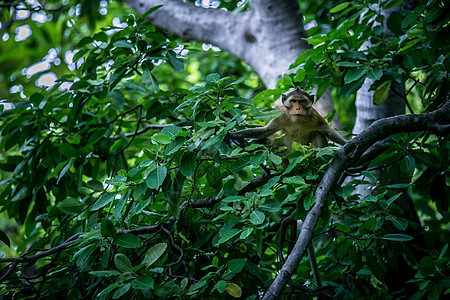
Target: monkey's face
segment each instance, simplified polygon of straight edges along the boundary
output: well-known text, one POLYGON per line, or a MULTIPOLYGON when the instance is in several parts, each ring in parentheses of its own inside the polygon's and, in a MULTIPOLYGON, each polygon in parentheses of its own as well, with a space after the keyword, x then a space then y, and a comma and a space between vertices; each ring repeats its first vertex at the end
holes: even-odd
POLYGON ((294 96, 289 97, 284 103, 287 110, 287 112, 293 120, 296 120, 300 118, 308 115, 310 109, 312 104, 310 100, 306 97, 302 95, 302 96, 298 97, 294 96))

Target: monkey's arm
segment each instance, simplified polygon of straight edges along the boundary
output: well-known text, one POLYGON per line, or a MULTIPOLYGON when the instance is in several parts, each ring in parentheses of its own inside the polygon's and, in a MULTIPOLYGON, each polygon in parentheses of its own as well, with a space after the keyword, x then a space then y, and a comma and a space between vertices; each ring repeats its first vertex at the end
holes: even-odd
POLYGON ((280 126, 282 123, 282 119, 283 115, 282 115, 277 118, 270 121, 267 125, 263 127, 259 127, 255 128, 245 129, 235 132, 230 132, 230 136, 232 139, 235 138, 254 138, 263 139, 268 137, 278 131, 282 129, 282 126, 280 126))
POLYGON ((347 141, 348 140, 343 137, 335 130, 330 127, 329 127, 326 133, 328 139, 338 144, 343 145, 347 142, 347 141))

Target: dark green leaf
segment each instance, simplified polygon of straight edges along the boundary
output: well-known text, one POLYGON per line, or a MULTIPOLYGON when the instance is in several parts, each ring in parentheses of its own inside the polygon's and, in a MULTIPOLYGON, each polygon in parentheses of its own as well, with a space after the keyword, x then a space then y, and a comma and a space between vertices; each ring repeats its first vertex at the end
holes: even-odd
POLYGON ((138 277, 130 282, 131 286, 136 289, 140 289, 145 290, 153 289, 154 284, 154 280, 151 276, 147 275, 142 275, 138 277))
POLYGON ((219 245, 223 243, 224 243, 229 240, 235 236, 242 231, 238 229, 229 229, 222 233, 222 237, 219 239, 218 243, 219 245))
POLYGON ((110 220, 105 218, 106 219, 102 219, 101 224, 101 234, 106 237, 115 237, 116 235, 116 230, 113 224, 110 220))
POLYGON ((422 276, 427 276, 432 275, 435 271, 435 263, 433 259, 429 256, 425 256, 420 260, 419 265, 420 272, 422 276))
POLYGON ((350 96, 358 90, 363 84, 365 80, 365 77, 361 77, 359 80, 346 84, 342 87, 340 92, 342 97, 348 97, 350 96))
POLYGON ((384 263, 380 261, 378 261, 372 250, 369 250, 365 252, 365 256, 367 260, 367 264, 373 275, 380 281, 384 283, 385 281, 385 272, 382 266, 384 263))
POLYGON ((379 238, 392 241, 402 242, 409 241, 413 239, 414 238, 408 235, 400 234, 387 234, 379 238))
POLYGON ((91 209, 91 211, 94 211, 104 207, 112 201, 118 193, 119 192, 108 192, 104 194, 100 196, 100 197, 93 205, 91 209))
POLYGON ((245 265, 247 259, 246 258, 242 258, 240 259, 235 259, 229 260, 226 264, 227 267, 228 265, 228 269, 231 273, 236 274, 241 272, 245 265))
POLYGON ((352 69, 348 71, 347 72, 344 77, 344 82, 347 84, 355 81, 359 79, 366 74, 366 73, 369 69, 367 67, 364 67, 360 68, 352 69))
POLYGON ((158 189, 162 184, 167 174, 167 167, 158 165, 149 173, 146 179, 146 183, 149 189, 158 189))
POLYGON ((118 246, 125 248, 136 248, 140 246, 140 241, 139 237, 129 233, 124 233, 126 234, 121 234, 116 237, 114 241, 118 246))
POLYGON ((181 162, 180 169, 181 173, 185 176, 188 177, 192 177, 194 174, 197 162, 196 162, 195 158, 195 154, 191 152, 185 152, 183 155, 181 162))
POLYGON ((391 83, 391 81, 385 81, 376 88, 373 97, 373 103, 379 105, 383 103, 388 97, 390 89, 391 83))
POLYGON ((63 212, 68 214, 75 215, 80 214, 83 210, 83 203, 76 199, 72 198, 67 198, 62 201, 57 203, 57 207, 63 212))
POLYGON ((0 228, 0 241, 1 241, 7 245, 9 248, 10 246, 10 242, 8 237, 0 228))
POLYGON ((178 72, 182 72, 184 69, 184 65, 182 60, 176 57, 176 54, 170 51, 167 54, 170 63, 174 69, 178 72))

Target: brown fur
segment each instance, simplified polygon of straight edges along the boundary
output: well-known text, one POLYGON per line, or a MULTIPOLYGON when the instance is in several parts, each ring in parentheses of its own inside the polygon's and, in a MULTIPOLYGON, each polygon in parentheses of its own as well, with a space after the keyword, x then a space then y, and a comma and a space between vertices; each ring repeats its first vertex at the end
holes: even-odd
POLYGON ((274 136, 284 133, 286 134, 279 143, 287 147, 287 153, 291 152, 292 148, 292 143, 295 142, 305 145, 312 144, 314 147, 319 148, 327 146, 327 139, 342 145, 348 141, 337 132, 331 128, 321 115, 312 107, 313 97, 298 88, 286 95, 282 95, 282 98, 284 107, 282 108, 283 114, 272 120, 264 127, 249 129, 245 129, 234 133, 231 135, 240 138, 247 138, 268 139, 273 140, 274 136))

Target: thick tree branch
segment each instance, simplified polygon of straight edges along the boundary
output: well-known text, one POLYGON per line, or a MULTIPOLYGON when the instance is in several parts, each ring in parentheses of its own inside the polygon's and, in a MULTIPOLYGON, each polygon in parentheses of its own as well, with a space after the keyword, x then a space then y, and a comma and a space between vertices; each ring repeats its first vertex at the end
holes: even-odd
POLYGON ((420 115, 406 115, 396 116, 376 121, 366 130, 355 137, 336 152, 330 165, 316 190, 315 197, 316 201, 313 207, 308 213, 305 219, 302 230, 297 240, 294 248, 272 284, 262 299, 274 299, 278 298, 294 272, 308 247, 314 233, 314 229, 321 214, 321 211, 334 184, 338 181, 341 174, 347 166, 353 162, 358 160, 367 149, 376 142, 396 133, 422 131, 428 130, 438 135, 446 135, 450 134, 450 101, 447 101, 442 107, 433 112, 420 115))
POLYGON ((288 72, 289 67, 302 52, 309 48, 308 43, 301 38, 307 36, 302 24, 302 20, 297 0, 286 0, 279 2, 271 0, 256 0, 251 2, 250 10, 238 14, 218 9, 207 9, 177 0, 122 0, 130 5, 134 9, 141 14, 158 5, 164 5, 147 17, 151 23, 177 35, 187 40, 193 40, 213 44, 231 53, 249 64, 259 75, 268 88, 274 88, 277 81, 284 73, 288 72))

